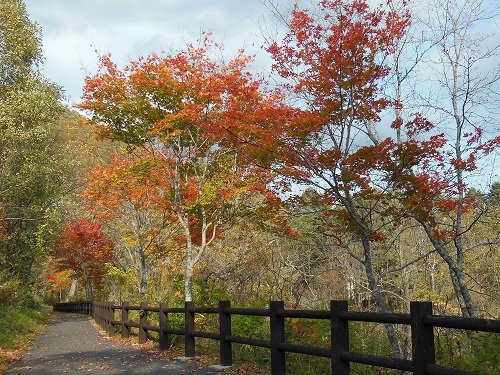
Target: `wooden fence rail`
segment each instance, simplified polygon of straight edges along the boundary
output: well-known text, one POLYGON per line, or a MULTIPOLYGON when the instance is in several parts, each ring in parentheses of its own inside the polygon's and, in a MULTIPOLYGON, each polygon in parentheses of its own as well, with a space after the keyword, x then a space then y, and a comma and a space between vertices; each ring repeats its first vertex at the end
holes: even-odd
POLYGON ((58 303, 53 306, 53 311, 64 312, 77 313, 89 315, 93 315, 92 314, 93 301, 80 301, 78 302, 74 302, 58 303))
POLYGON ((220 364, 224 366, 232 366, 232 343, 238 343, 271 349, 271 371, 273 375, 286 374, 286 353, 291 352, 331 358, 331 373, 337 375, 348 375, 350 371, 350 363, 352 362, 412 372, 417 375, 470 375, 474 373, 442 366, 435 364, 434 327, 440 327, 500 333, 500 320, 468 318, 432 315, 432 302, 411 302, 409 314, 358 312, 348 311, 347 301, 331 301, 329 310, 286 310, 282 301, 271 301, 268 309, 232 308, 229 301, 220 301, 218 307, 195 307, 192 302, 186 302, 184 308, 171 308, 162 303, 158 306, 134 305, 124 302, 120 305, 108 302, 100 303, 93 303, 93 316, 97 323, 111 335, 116 334, 116 327, 120 328, 122 337, 129 337, 131 327, 139 329, 139 343, 147 341, 147 331, 159 332, 159 344, 160 350, 168 349, 170 335, 184 335, 185 355, 189 357, 195 355, 195 337, 218 340, 220 344, 220 364), (412 360, 383 357, 349 351, 349 321, 401 324, 411 325, 412 360), (331 344, 329 348, 324 348, 286 343, 285 318, 300 318, 329 320, 331 324, 331 344), (232 335, 231 328, 231 319, 232 315, 243 315, 268 317, 270 321, 270 340, 264 340, 232 335), (196 331, 195 326, 195 314, 217 314, 219 321, 219 332, 196 331), (169 328, 169 314, 184 314, 184 329, 169 328), (159 326, 150 325, 147 318, 149 312, 159 313, 159 326), (134 310, 139 312, 140 318, 138 322, 130 321, 128 312, 134 310), (115 311, 121 311, 120 320, 115 320, 115 311))

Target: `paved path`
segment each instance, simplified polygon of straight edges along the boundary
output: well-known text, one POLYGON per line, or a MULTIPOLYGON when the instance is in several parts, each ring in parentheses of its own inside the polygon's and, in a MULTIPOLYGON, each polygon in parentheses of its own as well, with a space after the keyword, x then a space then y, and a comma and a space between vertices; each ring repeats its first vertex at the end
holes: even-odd
POLYGON ((190 374, 203 375, 216 374, 217 370, 209 369, 199 369, 195 365, 176 361, 168 362, 160 360, 149 355, 145 352, 104 338, 98 334, 86 316, 71 314, 58 314, 56 320, 35 340, 31 349, 24 353, 23 358, 11 367, 5 374, 47 375, 52 374, 102 374, 106 375, 117 374, 164 374, 173 375, 190 374))

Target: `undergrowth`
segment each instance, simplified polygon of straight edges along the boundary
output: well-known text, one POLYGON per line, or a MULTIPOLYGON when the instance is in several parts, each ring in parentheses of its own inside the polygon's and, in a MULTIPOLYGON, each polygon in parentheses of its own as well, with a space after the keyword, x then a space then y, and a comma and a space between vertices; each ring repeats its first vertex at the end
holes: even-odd
POLYGON ((49 314, 38 309, 28 308, 20 308, 5 306, 0 304, 0 373, 2 373, 11 363, 19 358, 22 352, 29 346, 33 339, 43 328, 49 318, 49 314))

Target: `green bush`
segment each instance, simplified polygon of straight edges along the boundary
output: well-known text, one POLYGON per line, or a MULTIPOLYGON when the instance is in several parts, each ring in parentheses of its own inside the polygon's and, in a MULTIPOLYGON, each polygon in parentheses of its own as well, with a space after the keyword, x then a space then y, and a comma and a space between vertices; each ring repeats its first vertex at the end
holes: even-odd
POLYGON ((28 286, 23 286, 19 280, 15 279, 9 280, 5 280, 0 278, 0 304, 5 306, 9 306, 23 308, 37 308, 41 306, 40 300, 36 298, 32 290, 28 286))
POLYGON ((500 374, 500 339, 499 335, 495 333, 479 332, 468 332, 459 330, 447 329, 439 329, 435 338, 436 344, 436 358, 438 364, 481 374, 500 374))

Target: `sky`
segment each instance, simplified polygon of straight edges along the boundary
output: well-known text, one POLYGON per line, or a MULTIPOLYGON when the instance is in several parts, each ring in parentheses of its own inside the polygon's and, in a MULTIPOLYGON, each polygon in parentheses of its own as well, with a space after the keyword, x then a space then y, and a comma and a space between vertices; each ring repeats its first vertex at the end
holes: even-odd
MULTIPOLYGON (((43 46, 45 61, 43 69, 44 76, 62 87, 66 95, 65 104, 70 105, 80 102, 85 75, 95 73, 99 55, 110 53, 113 60, 123 67, 130 61, 146 54, 176 51, 197 40, 203 31, 211 31, 216 42, 224 42, 227 56, 234 56, 239 48, 244 48, 247 53, 255 55, 254 69, 258 72, 268 72, 271 64, 270 56, 261 48, 264 43, 262 28, 274 35, 278 31, 271 29, 277 24, 264 4, 270 1, 280 5, 281 13, 288 14, 286 10, 293 2, 289 0, 24 0, 31 20, 39 24, 42 30, 43 46)), ((489 168, 491 172, 486 178, 490 182, 500 177, 500 163, 493 159, 494 166, 489 168)), ((500 29, 497 21, 486 23, 491 29, 481 30, 489 34, 499 35, 500 29)), ((498 9, 498 0, 491 0, 492 4, 498 9)), ((498 38, 494 37, 489 40, 498 43, 498 38)), ((307 0, 298 2, 307 5, 307 0)))
POLYGON ((256 54, 255 69, 265 70, 269 63, 269 57, 261 48, 263 41, 260 28, 269 12, 260 0, 88 0, 81 1, 68 0, 24 0, 31 20, 37 22, 42 30, 44 55, 45 59, 43 73, 47 78, 63 87, 68 105, 79 102, 82 92, 83 82, 85 75, 96 71, 98 54, 111 53, 113 58, 120 65, 124 65, 129 61, 153 52, 172 51, 182 48, 189 42, 195 42, 203 31, 211 31, 215 40, 223 43, 229 56, 234 56, 238 48, 245 48, 248 54, 256 54))

